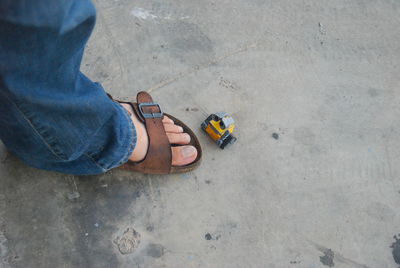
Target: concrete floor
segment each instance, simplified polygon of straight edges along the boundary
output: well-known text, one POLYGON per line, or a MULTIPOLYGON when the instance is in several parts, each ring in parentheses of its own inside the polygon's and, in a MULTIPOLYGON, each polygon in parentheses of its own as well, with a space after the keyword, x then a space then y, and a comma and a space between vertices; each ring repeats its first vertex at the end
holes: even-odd
POLYGON ((113 170, 101 176, 72 176, 42 171, 27 167, 0 147, 0 267, 241 267, 304 267, 383 268, 400 266, 400 244, 393 236, 400 232, 400 66, 400 0, 276 1, 252 0, 185 1, 179 0, 97 0, 98 23, 87 49, 82 69, 90 78, 102 82, 107 90, 119 98, 130 99, 140 90, 150 90, 166 111, 178 116, 196 130, 204 148, 204 160, 200 169, 190 174, 165 176, 149 176, 113 170), (198 128, 209 112, 228 111, 237 121, 237 144, 225 150, 218 149, 198 128))

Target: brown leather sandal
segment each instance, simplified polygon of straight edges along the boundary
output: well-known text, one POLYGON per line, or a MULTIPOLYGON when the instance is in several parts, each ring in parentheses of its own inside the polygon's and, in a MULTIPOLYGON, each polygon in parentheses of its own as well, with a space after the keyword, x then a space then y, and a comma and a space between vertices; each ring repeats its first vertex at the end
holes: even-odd
MULTIPOLYGON (((161 108, 158 103, 154 103, 152 97, 146 92, 142 91, 137 94, 137 103, 114 100, 120 103, 125 103, 131 105, 136 115, 145 125, 149 139, 149 145, 147 153, 144 159, 139 162, 135 162, 128 160, 128 162, 119 167, 126 170, 135 171, 148 174, 163 174, 182 173, 189 172, 197 168, 200 164, 202 156, 202 151, 201 146, 196 136, 191 129, 178 119, 168 114, 162 112, 161 108), (197 150, 197 158, 191 163, 184 166, 172 166, 172 155, 171 146, 179 146, 173 144, 171 145, 166 134, 162 121, 164 114, 174 121, 175 124, 182 127, 184 131, 190 135, 191 139, 190 143, 188 145, 194 146, 197 150)), ((111 95, 108 96, 112 99, 111 95)))

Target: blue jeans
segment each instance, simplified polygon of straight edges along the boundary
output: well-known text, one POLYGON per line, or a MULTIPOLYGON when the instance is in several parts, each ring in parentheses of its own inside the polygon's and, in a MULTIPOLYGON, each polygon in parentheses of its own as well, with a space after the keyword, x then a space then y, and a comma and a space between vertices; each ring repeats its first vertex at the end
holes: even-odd
POLYGON ((109 98, 99 83, 93 82, 80 72, 80 66, 85 45, 95 24, 96 11, 90 0, 0 0, 0 138, 8 149, 27 164, 37 168, 80 175, 101 173, 125 163, 136 145, 136 131, 132 122, 124 108, 109 98))

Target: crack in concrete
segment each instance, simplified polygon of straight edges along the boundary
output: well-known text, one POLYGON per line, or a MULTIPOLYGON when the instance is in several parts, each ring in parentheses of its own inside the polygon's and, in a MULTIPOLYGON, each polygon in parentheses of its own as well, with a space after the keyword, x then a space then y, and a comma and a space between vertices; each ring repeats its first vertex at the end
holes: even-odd
POLYGON ((98 14, 99 20, 101 22, 104 27, 104 29, 107 34, 105 35, 112 47, 112 53, 116 56, 120 70, 120 74, 122 79, 123 79, 124 86, 128 85, 128 80, 125 72, 123 66, 127 66, 124 61, 120 51, 121 51, 121 47, 116 44, 115 39, 108 25, 106 20, 102 14, 98 14))
POLYGON ((362 264, 359 263, 355 261, 345 257, 336 251, 333 250, 318 244, 312 241, 307 239, 316 249, 325 255, 322 257, 321 262, 325 265, 330 266, 328 267, 333 267, 333 258, 339 262, 350 265, 355 268, 370 268, 369 266, 362 264), (322 262, 322 260, 326 260, 325 256, 329 257, 330 258, 332 259, 332 265, 327 265, 331 263, 326 263, 322 262))
POLYGON ((185 72, 182 72, 175 76, 164 80, 150 88, 145 91, 149 92, 149 93, 153 91, 163 87, 179 80, 183 78, 200 70, 201 70, 205 69, 214 64, 216 64, 224 60, 225 59, 241 53, 247 52, 249 49, 256 48, 259 46, 259 42, 253 42, 253 43, 243 46, 235 50, 225 54, 210 61, 204 64, 198 65, 191 69, 185 72))

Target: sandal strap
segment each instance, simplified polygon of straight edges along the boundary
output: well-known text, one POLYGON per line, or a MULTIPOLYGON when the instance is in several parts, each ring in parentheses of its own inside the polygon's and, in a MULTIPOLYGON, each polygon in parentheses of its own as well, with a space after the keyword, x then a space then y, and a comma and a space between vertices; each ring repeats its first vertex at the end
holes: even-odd
POLYGON ((142 91, 137 94, 137 103, 130 103, 139 119, 145 124, 149 140, 149 147, 145 158, 142 162, 135 163, 135 167, 140 171, 146 172, 149 171, 156 172, 162 174, 169 173, 171 169, 172 159, 171 145, 166 134, 163 123, 162 124, 163 114, 160 107, 157 103, 154 103, 152 97, 146 92, 142 91))

